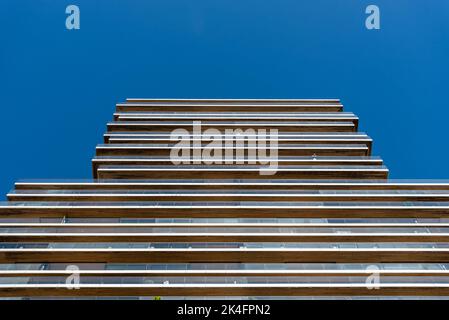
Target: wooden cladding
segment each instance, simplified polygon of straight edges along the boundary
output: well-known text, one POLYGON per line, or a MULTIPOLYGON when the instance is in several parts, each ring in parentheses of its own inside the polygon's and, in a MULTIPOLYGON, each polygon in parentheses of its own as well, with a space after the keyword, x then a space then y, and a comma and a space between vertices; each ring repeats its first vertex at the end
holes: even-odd
POLYGON ((354 249, 338 248, 334 249, 314 248, 303 248, 299 249, 285 248, 268 248, 258 249, 241 247, 241 248, 199 249, 195 248, 181 249, 160 249, 156 248, 140 249, 123 249, 109 248, 105 249, 97 248, 79 248, 61 249, 57 248, 45 249, 0 249, 0 263, 37 263, 42 261, 54 263, 84 263, 91 262, 122 263, 225 263, 231 262, 260 263, 309 263, 314 262, 327 263, 374 263, 379 262, 400 263, 417 263, 432 262, 441 263, 449 260, 449 248, 403 248, 385 249, 381 248, 369 249, 354 249))
POLYGON ((356 115, 344 111, 339 99, 152 99, 134 98, 118 104, 104 135, 104 143, 97 146, 92 164, 94 181, 18 181, 0 208, 0 264, 8 264, 8 268, 0 268, 0 297, 203 296, 449 296, 448 273, 445 267, 449 260, 449 181, 388 181, 388 170, 381 159, 372 155, 372 138, 358 131, 359 120, 356 115), (274 160, 251 153, 258 130, 277 132, 275 172, 262 174, 263 160, 274 160), (226 148, 234 149, 235 134, 242 134, 247 141, 244 153, 233 152, 222 164, 204 156, 212 140, 207 132, 210 128, 226 148), (170 134, 178 128, 189 141, 189 157, 179 164, 169 157, 177 142, 170 134), (381 266, 375 273, 390 280, 380 282, 379 290, 370 290, 363 280, 374 272, 357 266, 381 266), (64 266, 79 265, 80 289, 70 291, 65 285, 65 278, 72 273, 64 266), (198 264, 198 269, 181 269, 198 264), (194 131, 199 122, 202 130, 194 131), (209 276, 217 283, 208 283, 209 276))

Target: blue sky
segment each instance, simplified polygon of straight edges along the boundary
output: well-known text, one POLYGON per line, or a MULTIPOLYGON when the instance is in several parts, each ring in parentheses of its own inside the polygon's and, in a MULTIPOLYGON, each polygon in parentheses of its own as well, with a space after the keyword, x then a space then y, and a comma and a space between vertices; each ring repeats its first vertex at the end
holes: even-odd
POLYGON ((382 156, 390 170, 392 178, 449 178, 449 82, 449 1, 373 0, 256 1, 204 0, 101 1, 85 0, 1 0, 0 7, 0 86, 2 118, 0 129, 2 139, 0 175, 0 195, 6 193, 17 179, 62 178, 91 178, 91 160, 96 144, 101 142, 106 122, 111 119, 115 104, 129 97, 274 98, 341 98, 346 110, 356 113, 361 118, 360 129, 374 138, 374 154, 382 156), (71 4, 79 5, 81 13, 81 29, 68 31, 65 27, 65 7, 71 4), (378 5, 381 12, 381 30, 365 29, 365 8, 370 4, 378 5))

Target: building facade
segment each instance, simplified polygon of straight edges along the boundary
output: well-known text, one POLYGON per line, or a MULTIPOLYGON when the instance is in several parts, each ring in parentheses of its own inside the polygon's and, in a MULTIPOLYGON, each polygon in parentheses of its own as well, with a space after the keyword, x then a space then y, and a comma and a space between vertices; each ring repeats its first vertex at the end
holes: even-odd
POLYGON ((0 298, 78 297, 191 298, 239 297, 244 298, 377 297, 386 298, 407 297, 412 298, 449 296, 449 183, 442 181, 391 181, 381 158, 372 156, 372 138, 358 130, 358 117, 344 110, 339 99, 231 99, 128 99, 119 104, 92 161, 93 179, 89 181, 19 181, 0 206, 0 298))

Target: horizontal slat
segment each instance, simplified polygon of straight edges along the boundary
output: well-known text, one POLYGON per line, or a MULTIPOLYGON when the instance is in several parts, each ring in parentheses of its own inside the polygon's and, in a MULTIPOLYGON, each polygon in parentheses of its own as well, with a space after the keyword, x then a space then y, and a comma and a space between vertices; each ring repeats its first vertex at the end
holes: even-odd
MULTIPOLYGON (((372 166, 379 165, 383 165, 383 160, 379 158, 365 157, 319 157, 291 156, 279 156, 276 161, 281 165, 320 165, 324 166, 337 165, 341 166, 344 165, 368 165, 372 166)), ((98 165, 168 165, 173 164, 171 157, 157 156, 99 156, 92 159, 92 162, 95 170, 98 165)), ((199 159, 193 158, 189 158, 191 163, 214 161, 216 159, 209 158, 199 159)), ((247 157, 242 160, 247 163, 253 161, 258 162, 257 158, 249 158, 247 157)), ((235 158, 228 161, 234 164, 241 160, 240 158, 235 158)), ((271 159, 260 159, 263 161, 268 161, 271 159)))
POLYGON ((311 242, 351 243, 378 242, 384 243, 391 242, 449 242, 449 233, 429 233, 385 232, 381 233, 377 232, 366 232, 340 233, 336 232, 304 233, 284 233, 262 232, 253 233, 247 232, 175 232, 163 233, 159 232, 151 233, 125 232, 95 232, 64 232, 14 233, 0 233, 0 242, 16 242, 20 243, 39 242, 43 243, 54 242, 122 242, 126 243, 133 242, 159 242, 172 243, 181 242, 185 243, 190 242, 199 242, 203 243, 214 242, 294 242, 308 243, 311 242))
POLYGON ((213 277, 278 277, 358 277, 366 277, 374 273, 382 277, 445 277, 449 276, 449 270, 437 269, 430 270, 426 269, 411 269, 386 270, 380 269, 346 269, 342 270, 338 269, 264 269, 231 269, 171 270, 164 269, 156 270, 131 270, 133 269, 119 270, 68 270, 64 269, 60 270, 0 270, 0 277, 50 277, 65 276, 77 274, 83 277, 93 276, 102 277, 114 277, 118 276, 131 277, 213 277))
POLYGON ((120 103, 116 105, 116 111, 159 111, 166 112, 170 111, 225 112, 268 112, 337 112, 342 111, 343 107, 338 99, 327 100, 319 99, 297 100, 270 100, 248 99, 230 100, 232 99, 220 100, 207 100, 183 99, 179 100, 173 99, 130 99, 125 103, 120 103))
MULTIPOLYGON (((278 137, 278 144, 312 144, 349 145, 357 144, 358 145, 365 145, 370 149, 373 141, 369 138, 350 139, 344 138, 308 138, 304 139, 298 138, 286 138, 278 137)), ((110 137, 105 135, 105 143, 118 144, 166 144, 175 142, 178 140, 172 140, 168 137, 154 138, 150 138, 142 136, 128 137, 124 136, 110 137)), ((191 142, 200 144, 204 146, 210 144, 210 140, 203 139, 202 141, 199 139, 193 139, 189 138, 191 142)), ((223 144, 228 143, 236 140, 233 138, 220 137, 223 144)))
POLYGON ((298 262, 312 262, 316 263, 325 262, 359 263, 400 262, 414 263, 429 262, 444 262, 449 260, 449 249, 443 248, 380 248, 360 249, 334 248, 330 249, 316 248, 303 248, 299 249, 285 248, 265 248, 261 249, 249 248, 217 248, 199 249, 195 248, 181 249, 158 249, 154 248, 140 249, 130 248, 122 249, 110 248, 106 249, 98 248, 45 249, 38 248, 34 249, 22 248, 24 249, 0 249, 0 263, 40 263, 44 261, 48 263, 83 263, 92 262, 115 263, 158 263, 229 262, 277 263, 298 262))
MULTIPOLYGON (((277 136, 278 145, 279 144, 283 145, 288 144, 317 145, 321 144, 334 145, 364 145, 368 147, 368 154, 371 154, 372 139, 365 135, 356 136, 344 135, 339 136, 337 135, 333 136, 319 135, 302 136, 298 134, 292 135, 284 134, 277 136)), ((170 135, 158 134, 160 135, 150 134, 145 134, 139 133, 135 134, 131 133, 127 134, 123 133, 106 133, 104 136, 104 142, 114 144, 169 144, 178 141, 171 139, 170 135)), ((185 138, 196 144, 205 146, 210 144, 210 139, 205 139, 205 136, 189 135, 185 138)), ((235 136, 222 135, 215 138, 221 139, 222 144, 229 144, 235 140, 235 136)), ((245 136, 246 142, 249 139, 255 138, 257 136, 245 136)))
POLYGON ((288 102, 289 103, 327 103, 331 104, 340 103, 340 99, 331 98, 329 99, 277 99, 269 98, 271 99, 249 98, 238 99, 216 98, 200 98, 202 99, 194 98, 127 98, 126 101, 129 102, 143 102, 147 103, 160 102, 173 102, 177 103, 181 102, 190 103, 195 103, 199 102, 204 103, 225 103, 230 104, 247 102, 258 103, 265 103, 276 104, 288 102))
POLYGON ((376 290, 368 289, 366 284, 324 284, 320 283, 294 284, 271 284, 139 284, 80 284, 76 290, 69 290, 65 284, 31 284, 9 285, 0 285, 0 296, 8 297, 19 296, 203 296, 320 296, 426 296, 449 295, 449 285, 445 283, 430 283, 424 284, 420 283, 404 284, 380 284, 376 290))
MULTIPOLYGON (((352 139, 302 139, 304 140, 296 139, 280 139, 276 142, 281 145, 301 144, 302 145, 321 145, 319 144, 328 145, 365 145, 370 149, 373 142, 369 139, 358 139, 360 140, 352 139)), ((130 138, 125 137, 123 138, 107 138, 104 143, 113 144, 172 144, 177 142, 180 140, 160 139, 155 139, 142 137, 130 138)), ((195 139, 189 141, 195 143, 195 145, 207 146, 212 142, 210 141, 195 139)), ((233 143, 236 140, 227 139, 223 139, 220 143, 224 145, 233 143)), ((267 140, 267 145, 269 142, 267 140)))
POLYGON ((270 112, 339 112, 343 110, 343 106, 339 104, 320 104, 316 103, 290 104, 287 103, 274 105, 268 104, 260 105, 245 103, 230 105, 217 103, 213 104, 201 103, 190 104, 170 103, 129 103, 125 104, 116 104, 116 112, 142 112, 165 112, 169 111, 176 112, 202 112, 206 111, 211 112, 247 112, 251 113, 270 112))
POLYGON ((183 223, 177 222, 171 222, 163 223, 159 222, 143 223, 136 223, 124 222, 112 223, 86 222, 80 223, 72 222, 46 223, 42 222, 38 223, 20 222, 8 222, 4 223, 0 223, 0 228, 49 228, 53 227, 62 228, 123 228, 209 228, 274 228, 449 228, 449 223, 439 222, 412 222, 414 223, 394 222, 390 223, 384 222, 375 222, 357 223, 353 222, 331 223, 316 223, 274 222, 256 222, 252 223, 244 222, 235 222, 231 223, 219 222, 187 222, 183 223))
MULTIPOLYGON (((344 139, 350 140, 367 139, 371 139, 366 133, 360 132, 289 132, 278 132, 277 136, 279 140, 284 139, 288 139, 292 140, 297 139, 331 139, 335 140, 344 139)), ((152 132, 139 131, 135 132, 105 132, 103 136, 110 138, 128 138, 139 137, 151 139, 170 139, 171 135, 171 132, 166 132, 162 131, 158 132, 152 132)), ((198 133, 191 132, 182 136, 192 139, 197 139, 204 138, 204 133, 198 133)), ((236 135, 223 133, 217 136, 226 139, 234 139, 236 135)), ((251 134, 247 133, 245 137, 254 137, 258 134, 251 134)))
MULTIPOLYGON (((249 128, 256 130, 261 129, 266 129, 268 134, 270 129, 277 129, 283 132, 348 132, 355 131, 356 128, 353 122, 276 122, 272 121, 268 122, 233 122, 225 123, 209 121, 201 121, 201 130, 206 130, 210 128, 221 130, 232 129, 232 130, 239 129, 246 130, 249 128)), ((140 122, 134 121, 124 122, 111 122, 107 124, 108 132, 123 132, 144 131, 151 132, 170 131, 177 129, 193 130, 194 121, 161 122, 155 121, 150 121, 140 122)))
POLYGON ((155 121, 166 122, 190 120, 199 121, 211 121, 223 123, 223 122, 236 121, 245 121, 266 122, 270 121, 283 122, 283 121, 290 122, 294 121, 315 122, 340 122, 345 121, 352 122, 357 128, 359 118, 353 115, 342 114, 338 115, 312 115, 261 115, 257 114, 257 116, 243 115, 229 115, 216 113, 216 115, 186 114, 175 113, 170 115, 146 114, 137 114, 125 113, 114 113, 114 120, 119 121, 155 121))
POLYGON ((382 166, 341 166, 337 168, 333 167, 308 166, 279 166, 270 168, 265 166, 203 166, 191 167, 178 165, 180 166, 99 166, 97 170, 98 178, 103 179, 206 179, 224 179, 228 178, 237 179, 264 179, 269 175, 281 179, 297 178, 303 179, 387 179, 389 170, 382 166))
POLYGON ((138 112, 127 111, 129 112, 116 112, 112 115, 116 118, 123 116, 142 117, 171 118, 192 118, 203 117, 224 118, 253 119, 257 119, 257 120, 266 118, 271 119, 300 118, 327 117, 339 117, 343 118, 356 117, 355 113, 349 112, 273 112, 264 112, 262 111, 257 113, 245 112, 211 112, 207 111, 201 112, 145 112, 146 111, 138 112))
POLYGON ((101 203, 96 204, 82 203, 43 203, 37 204, 22 202, 17 203, 11 202, 0 206, 0 215, 4 217, 67 217, 71 218, 82 217, 95 217, 99 218, 116 217, 177 218, 283 218, 448 218, 449 212, 449 205, 444 203, 437 205, 417 203, 404 203, 365 205, 350 203, 297 203, 293 202, 285 203, 278 202, 274 205, 267 205, 259 202, 255 203, 207 203, 197 204, 193 203, 151 202, 135 204, 118 202, 113 204, 101 203))
POLYGON ((175 179, 168 180, 164 179, 130 180, 123 179, 117 180, 111 180, 103 179, 99 180, 71 181, 69 180, 47 180, 41 181, 35 180, 15 182, 15 189, 20 190, 43 190, 47 189, 58 190, 70 189, 93 190, 106 190, 127 189, 131 190, 164 189, 170 190, 174 189, 209 190, 229 189, 238 190, 247 190, 257 188, 262 189, 279 190, 277 189, 290 190, 449 190, 449 182, 445 180, 438 181, 404 181, 376 180, 372 181, 368 180, 325 180, 271 179, 241 179, 237 180, 225 179, 206 180, 198 179, 191 179, 187 180, 175 179))
MULTIPOLYGON (((229 147, 221 144, 218 146, 222 154, 219 159, 223 158, 229 153, 235 156, 239 154, 246 156, 253 154, 257 155, 261 152, 265 153, 269 155, 273 153, 272 149, 276 150, 278 156, 284 156, 368 156, 369 150, 366 145, 351 144, 353 145, 328 145, 324 144, 318 145, 310 145, 278 144, 275 146, 268 142, 266 147, 261 147, 255 143, 247 144, 242 142, 242 145, 239 150, 235 145, 231 144, 229 147)), ((95 153, 99 156, 170 156, 171 152, 183 147, 172 142, 172 144, 109 144, 97 145, 95 153)), ((197 152, 208 153, 212 150, 217 149, 217 147, 203 146, 196 148, 197 152)), ((194 152, 189 145, 188 151, 191 155, 194 152)))
POLYGON ((9 201, 118 201, 335 201, 339 202, 346 201, 379 201, 383 202, 426 201, 449 201, 449 193, 438 192, 434 193, 424 192, 409 193, 367 192, 362 193, 352 192, 327 192, 315 193, 293 192, 288 190, 270 191, 263 190, 239 191, 216 192, 206 191, 186 192, 182 190, 174 191, 168 191, 152 190, 136 192, 125 190, 113 192, 109 191, 103 192, 90 192, 86 191, 82 192, 75 190, 62 192, 59 190, 47 190, 40 192, 23 192, 19 191, 7 193, 7 197, 9 201))

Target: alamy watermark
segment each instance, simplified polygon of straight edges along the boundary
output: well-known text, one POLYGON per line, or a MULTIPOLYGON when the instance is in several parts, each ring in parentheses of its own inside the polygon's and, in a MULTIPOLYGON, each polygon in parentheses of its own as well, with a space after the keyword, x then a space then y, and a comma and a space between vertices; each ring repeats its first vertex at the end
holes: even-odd
POLYGON ((170 160, 174 165, 187 164, 204 164, 209 165, 214 164, 218 165, 241 164, 245 164, 260 165, 259 172, 262 175, 273 175, 277 172, 278 166, 278 129, 258 129, 248 128, 244 130, 240 128, 220 130, 216 128, 208 128, 202 132, 201 121, 193 121, 192 133, 185 129, 179 128, 172 131, 170 137, 170 141, 178 141, 170 150, 170 160))
MULTIPOLYGON (((366 7, 365 12, 368 15, 365 20, 365 27, 369 30, 380 30, 380 8, 376 5, 371 4, 366 7)), ((66 7, 65 12, 68 16, 66 18, 65 23, 66 29, 71 30, 80 30, 80 10, 79 6, 71 4, 66 7)))
POLYGON ((368 290, 376 289, 380 289, 380 270, 378 266, 374 265, 369 265, 366 269, 366 271, 370 271, 370 275, 366 278, 365 284, 368 290))
POLYGON ((370 15, 366 18, 365 23, 365 25, 368 30, 379 30, 380 28, 380 10, 378 6, 374 5, 370 5, 366 7, 365 13, 370 15))
POLYGON ((68 15, 65 22, 66 29, 71 30, 79 30, 80 28, 80 10, 78 6, 76 5, 70 5, 66 7, 65 13, 68 14, 68 15))
POLYGON ((80 289, 80 270, 78 266, 76 265, 68 265, 65 270, 71 272, 71 274, 67 277, 65 282, 66 288, 70 290, 75 289, 80 289))

